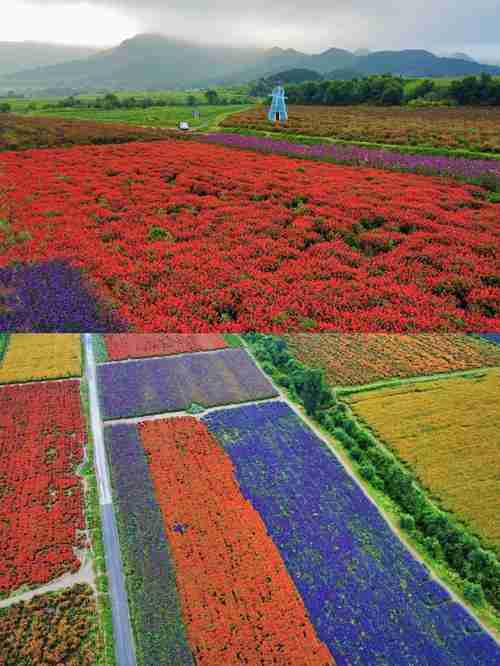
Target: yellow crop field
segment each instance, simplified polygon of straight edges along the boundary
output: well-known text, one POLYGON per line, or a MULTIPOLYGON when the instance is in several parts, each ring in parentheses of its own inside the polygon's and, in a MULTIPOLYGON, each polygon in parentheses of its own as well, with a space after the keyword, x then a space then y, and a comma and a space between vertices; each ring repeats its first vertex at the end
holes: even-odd
POLYGON ((31 380, 50 379, 77 376, 81 375, 81 353, 80 336, 76 334, 12 334, 9 339, 6 351, 0 366, 0 384, 30 381, 31 380))
POLYGON ((500 369, 494 368, 474 378, 452 378, 369 391, 352 395, 348 398, 354 411, 400 459, 408 463, 422 483, 435 496, 439 498, 444 506, 469 523, 473 530, 493 545, 500 547, 500 369))

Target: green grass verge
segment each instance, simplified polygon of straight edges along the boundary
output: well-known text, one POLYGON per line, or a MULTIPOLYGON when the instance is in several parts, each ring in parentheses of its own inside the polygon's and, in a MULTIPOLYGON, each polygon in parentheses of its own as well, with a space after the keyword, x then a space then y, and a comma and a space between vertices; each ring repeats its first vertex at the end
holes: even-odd
POLYGON ((0 364, 2 360, 8 346, 9 334, 5 333, 0 333, 0 364))
POLYGON ((105 342, 104 336, 101 334, 94 334, 92 340, 93 347, 95 358, 97 364, 104 363, 108 361, 108 354, 105 342))
POLYGON ((87 382, 84 374, 80 387, 81 402, 87 430, 86 460, 80 472, 86 483, 85 506, 86 521, 92 544, 93 560, 93 565, 97 589, 97 605, 103 645, 102 655, 96 666, 117 666, 115 655, 111 603, 108 591, 108 582, 102 533, 102 528, 97 483, 94 467, 94 445, 90 425, 89 391, 87 382))
POLYGON ((436 380, 458 378, 456 377, 471 378, 483 377, 490 368, 478 368, 471 370, 451 371, 447 373, 438 373, 430 375, 412 377, 408 378, 398 378, 382 380, 368 384, 348 386, 336 386, 335 390, 337 397, 374 390, 382 388, 387 388, 419 383, 423 383, 436 380))
POLYGON ((500 637, 500 599, 498 595, 498 578, 500 574, 500 564, 497 554, 455 516, 441 507, 438 500, 422 487, 408 466, 404 464, 358 420, 347 405, 337 400, 336 392, 327 386, 322 372, 305 366, 294 358, 283 339, 277 336, 251 333, 243 336, 247 347, 260 365, 299 407, 321 432, 332 449, 354 474, 363 488, 386 513, 389 520, 396 530, 434 572, 493 633, 500 637), (468 559, 470 554, 484 559, 483 569, 473 570, 468 559), (310 401, 310 387, 323 394, 320 401, 310 401), (470 588, 472 584, 478 596, 471 601, 470 588), (322 377, 322 382, 315 386, 310 377, 322 377), (450 555, 452 548, 458 549, 453 552, 453 564, 450 555))
POLYGON ((237 348, 238 347, 244 347, 244 344, 242 338, 237 334, 223 334, 223 336, 229 347, 237 348))

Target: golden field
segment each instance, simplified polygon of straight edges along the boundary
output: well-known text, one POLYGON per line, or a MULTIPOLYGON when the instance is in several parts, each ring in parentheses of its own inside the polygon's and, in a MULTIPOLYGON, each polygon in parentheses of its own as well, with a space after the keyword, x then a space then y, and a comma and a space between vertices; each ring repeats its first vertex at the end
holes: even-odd
POLYGON ((425 487, 442 501, 443 505, 468 523, 474 531, 498 548, 500 541, 500 369, 490 369, 473 378, 452 378, 369 391, 351 395, 348 399, 354 411, 399 458, 409 464, 425 487))
POLYGON ((9 337, 6 351, 0 366, 0 384, 31 381, 31 380, 50 379, 77 376, 81 375, 81 351, 80 336, 76 334, 14 334, 9 337))

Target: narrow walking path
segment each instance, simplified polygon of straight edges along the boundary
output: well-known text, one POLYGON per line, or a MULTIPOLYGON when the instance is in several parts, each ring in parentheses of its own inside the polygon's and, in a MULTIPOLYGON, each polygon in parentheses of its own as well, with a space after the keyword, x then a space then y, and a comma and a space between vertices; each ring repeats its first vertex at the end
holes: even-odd
POLYGON ((98 397, 96 374, 96 366, 92 342, 92 334, 84 334, 84 344, 86 363, 87 378, 89 389, 89 402, 92 434, 94 443, 95 458, 94 462, 96 471, 102 522, 102 531, 112 610, 113 627, 115 651, 118 666, 136 666, 135 650, 126 590, 124 574, 116 522, 113 509, 111 488, 109 472, 104 445, 103 430, 98 397))
POLYGON ((22 601, 28 601, 37 596, 52 592, 61 591, 76 584, 87 584, 95 589, 94 574, 93 572, 92 561, 90 557, 86 557, 79 570, 73 574, 70 573, 53 580, 45 585, 29 590, 25 592, 12 595, 7 598, 0 601, 0 608, 5 608, 22 601))

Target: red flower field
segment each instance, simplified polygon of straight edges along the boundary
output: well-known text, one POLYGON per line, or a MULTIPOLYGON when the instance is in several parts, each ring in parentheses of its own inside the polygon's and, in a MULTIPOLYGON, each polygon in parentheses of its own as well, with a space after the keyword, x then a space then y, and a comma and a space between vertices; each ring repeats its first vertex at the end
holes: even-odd
POLYGON ((73 549, 86 545, 80 531, 85 528, 83 509, 83 490, 75 469, 83 460, 84 426, 80 410, 79 380, 0 386, 0 553, 0 593, 10 592, 24 585, 41 585, 64 573, 78 570, 80 563, 73 549))
POLYGON ((106 334, 105 339, 106 348, 109 360, 120 360, 130 358, 138 358, 170 355, 189 352, 214 350, 224 348, 228 346, 221 334, 160 334, 106 334))
POLYGON ((177 572, 177 581, 189 643, 197 664, 273 664, 309 666, 327 666, 335 663, 328 649, 317 637, 301 598, 292 581, 277 548, 267 533, 261 517, 242 495, 235 479, 231 460, 203 424, 190 416, 142 423, 138 428, 149 459, 152 476, 177 572))
POLYGON ((119 316, 135 330, 179 332, 262 330, 412 331, 500 331, 500 299, 498 249, 500 233, 500 207, 487 201, 482 188, 445 179, 301 160, 199 143, 168 141, 3 153, 0 174, 0 220, 6 220, 10 241, 3 246, 0 268, 16 261, 45 261, 67 257, 73 266, 83 268, 93 286, 95 296, 112 300, 119 316))

